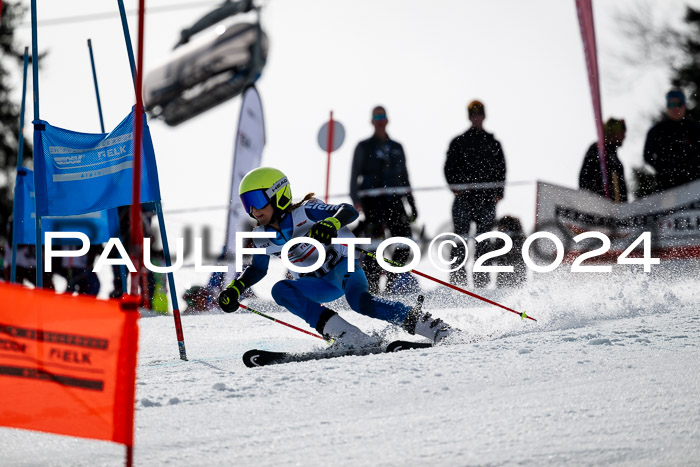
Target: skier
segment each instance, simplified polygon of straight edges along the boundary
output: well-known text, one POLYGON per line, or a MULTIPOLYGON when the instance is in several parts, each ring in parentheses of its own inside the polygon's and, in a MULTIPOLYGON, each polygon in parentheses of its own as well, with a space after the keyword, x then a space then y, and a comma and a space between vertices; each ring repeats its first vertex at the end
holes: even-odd
MULTIPOLYGON (((429 313, 423 313, 419 304, 413 308, 401 303, 373 297, 368 291, 368 282, 364 272, 356 262, 354 272, 349 272, 348 247, 330 243, 333 237, 354 237, 346 226, 358 217, 358 213, 350 204, 329 205, 317 200, 310 192, 300 203, 292 204, 291 186, 286 176, 275 168, 261 167, 253 170, 244 176, 239 187, 239 194, 246 212, 259 223, 253 232, 275 232, 276 238, 254 238, 255 246, 266 249, 266 255, 254 255, 252 264, 219 295, 219 304, 224 312, 233 312, 239 308, 239 300, 244 291, 262 279, 267 273, 270 254, 279 257, 285 243, 293 238, 307 236, 324 244, 326 255, 325 262, 315 272, 300 274, 292 271, 292 279, 281 280, 274 285, 271 292, 275 302, 303 319, 322 335, 346 347, 377 345, 376 340, 345 320, 338 313, 320 304, 345 296, 351 308, 358 313, 398 325, 411 334, 417 334, 437 343, 450 334, 452 329, 440 319, 433 319, 429 313)), ((316 262, 318 253, 312 244, 299 243, 288 251, 289 261, 298 266, 309 266, 316 262)))

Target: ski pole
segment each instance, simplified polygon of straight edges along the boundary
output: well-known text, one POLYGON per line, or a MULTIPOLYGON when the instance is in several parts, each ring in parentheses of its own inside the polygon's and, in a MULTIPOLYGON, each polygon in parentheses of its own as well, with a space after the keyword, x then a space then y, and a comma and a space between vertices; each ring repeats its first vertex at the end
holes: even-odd
POLYGON ((296 330, 312 336, 323 340, 327 340, 325 338, 319 335, 305 330, 275 318, 253 309, 243 304, 239 304, 239 308, 240 307, 250 312, 258 315, 268 319, 296 330))
MULTIPOLYGON (((426 278, 472 297, 501 308, 508 311, 519 315, 522 320, 526 318, 536 322, 537 320, 527 315, 525 311, 520 312, 491 300, 456 286, 414 269, 411 269, 410 272, 426 278)), ((359 248, 357 250, 376 260, 378 257, 372 252, 359 248)), ((381 258, 388 263, 398 267, 402 267, 405 266, 392 260, 385 258, 381 258)))

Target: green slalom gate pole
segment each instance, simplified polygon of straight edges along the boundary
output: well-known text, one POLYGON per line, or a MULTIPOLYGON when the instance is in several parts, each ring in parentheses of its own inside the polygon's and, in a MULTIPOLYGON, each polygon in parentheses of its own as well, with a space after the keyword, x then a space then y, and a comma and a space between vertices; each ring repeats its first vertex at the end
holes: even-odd
MULTIPOLYGON (((433 281, 450 288, 458 291, 467 295, 503 309, 518 315, 523 319, 527 318, 528 319, 536 322, 537 320, 532 317, 527 315, 525 311, 520 312, 474 293, 461 288, 414 269, 411 269, 410 272, 433 281)), ((369 251, 357 247, 357 250, 378 261, 377 255, 369 251)), ((403 267, 403 265, 387 258, 381 258, 386 262, 398 267, 403 267)))
POLYGON ((243 304, 239 304, 239 307, 244 309, 250 312, 258 315, 280 324, 317 338, 324 340, 326 340, 324 337, 314 333, 305 330, 275 318, 253 309, 243 304))

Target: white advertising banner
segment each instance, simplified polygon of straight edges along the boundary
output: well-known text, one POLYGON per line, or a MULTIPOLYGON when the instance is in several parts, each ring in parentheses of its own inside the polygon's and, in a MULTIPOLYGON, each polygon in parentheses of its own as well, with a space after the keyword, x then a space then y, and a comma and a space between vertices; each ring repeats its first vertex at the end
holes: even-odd
MULTIPOLYGON (((238 187, 244 175, 253 169, 260 166, 265 140, 264 116, 260 97, 255 87, 250 85, 243 94, 237 134, 234 152, 234 159, 231 185, 230 200, 225 251, 229 264, 235 259, 235 237, 237 231, 251 231, 251 218, 244 211, 238 195, 238 187)), ((225 279, 225 285, 229 282, 235 270, 235 265, 230 265, 229 272, 225 279)))
POLYGON ((595 231, 605 234, 611 241, 611 246, 604 258, 612 260, 629 246, 644 232, 650 232, 652 251, 656 258, 700 258, 700 180, 624 204, 617 204, 591 192, 567 188, 538 181, 536 231, 548 231, 559 237, 564 245, 567 261, 586 251, 600 247, 600 242, 595 244, 590 240, 577 243, 573 241, 574 237, 584 232, 595 231))

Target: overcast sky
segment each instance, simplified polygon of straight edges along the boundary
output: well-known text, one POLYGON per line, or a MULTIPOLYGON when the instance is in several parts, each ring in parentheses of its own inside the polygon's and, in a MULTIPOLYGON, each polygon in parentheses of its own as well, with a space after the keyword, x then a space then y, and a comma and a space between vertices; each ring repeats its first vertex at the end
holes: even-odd
MULTIPOLYGON (((262 163, 279 168, 289 175, 296 199, 311 191, 324 193, 326 155, 317 145, 317 133, 331 111, 346 128, 346 142, 332 157, 331 193, 348 193, 349 173, 355 143, 371 135, 370 110, 379 103, 388 109, 390 136, 404 145, 412 187, 444 187, 443 164, 449 140, 468 128, 465 105, 476 97, 486 104, 485 128, 501 141, 507 158, 508 181, 531 183, 507 187, 504 201, 499 204, 498 213, 518 215, 530 232, 534 224, 536 179, 575 188, 585 149, 596 139, 591 100, 574 0, 490 1, 437 0, 432 2, 399 0, 267 0, 262 11, 262 24, 270 39, 269 60, 258 85, 265 112, 268 140, 262 163)), ((92 38, 106 128, 112 128, 128 113, 135 100, 116 0, 96 2, 89 0, 38 0, 39 50, 49 52, 40 69, 41 118, 55 125, 78 131, 99 132, 99 126, 86 40, 92 38), (46 23, 51 19, 111 12, 115 16, 87 21, 46 23)), ((223 205, 228 202, 233 146, 240 104, 238 97, 178 127, 169 127, 158 121, 150 122, 158 164, 164 210, 223 205)), ((632 46, 617 31, 616 15, 622 10, 638 6, 641 0, 614 2, 593 1, 599 51, 604 120, 613 115, 628 122, 628 138, 620 152, 627 170, 642 163, 642 145, 652 117, 663 105, 663 95, 669 86, 668 73, 660 68, 631 69, 619 59, 620 53, 632 46)), ((169 6, 174 9, 146 16, 145 72, 167 57, 183 29, 221 2, 149 0, 146 9, 169 6)), ((432 237, 449 221, 453 195, 445 189, 416 193, 421 223, 432 237)), ((184 224, 211 225, 218 245, 224 240, 225 216, 224 210, 167 215, 168 234, 176 238, 184 224)), ((686 2, 678 0, 648 0, 656 20, 679 21, 686 2)), ((32 45, 28 23, 17 31, 19 45, 32 45)), ((136 17, 130 15, 131 34, 136 45, 136 17)), ((31 92, 28 97, 27 122, 32 119, 31 92)), ((125 1, 127 11, 137 8, 136 0, 125 1)), ((21 76, 17 73, 17 95, 21 89, 21 76)))

